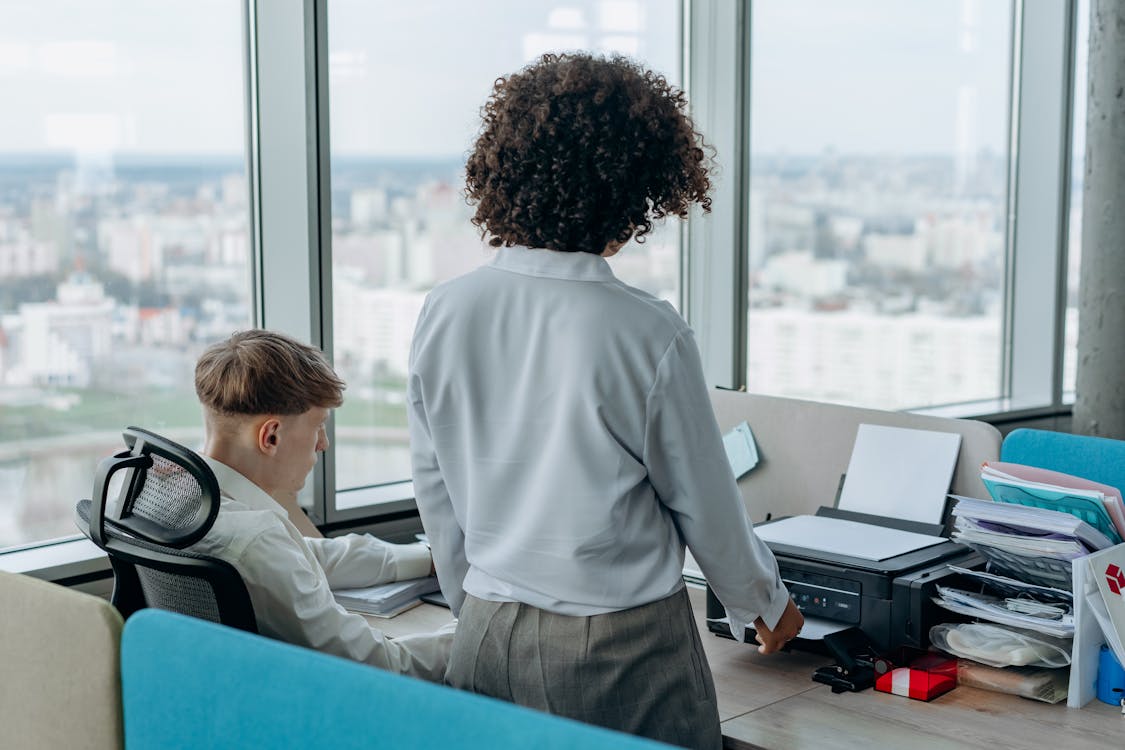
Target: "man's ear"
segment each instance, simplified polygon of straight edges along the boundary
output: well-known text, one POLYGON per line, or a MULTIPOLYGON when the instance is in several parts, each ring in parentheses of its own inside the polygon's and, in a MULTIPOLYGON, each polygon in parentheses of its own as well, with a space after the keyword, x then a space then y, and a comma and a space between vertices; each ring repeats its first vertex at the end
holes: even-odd
POLYGON ((271 456, 276 453, 280 439, 279 435, 280 431, 280 420, 275 417, 269 417, 260 423, 257 432, 257 448, 263 453, 271 456))

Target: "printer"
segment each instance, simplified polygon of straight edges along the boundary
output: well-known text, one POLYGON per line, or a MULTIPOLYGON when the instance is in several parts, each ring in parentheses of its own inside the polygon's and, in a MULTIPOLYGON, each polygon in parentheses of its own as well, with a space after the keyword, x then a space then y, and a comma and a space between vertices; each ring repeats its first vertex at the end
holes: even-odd
MULTIPOLYGON (((774 553, 784 582, 807 623, 791 647, 823 652, 822 639, 826 634, 857 627, 882 653, 903 647, 927 648, 933 624, 962 619, 933 603, 937 585, 955 585, 957 574, 949 569, 950 564, 969 569, 983 567, 984 559, 972 549, 949 540, 951 504, 947 498, 961 446, 961 434, 927 429, 861 423, 853 426, 855 441, 847 471, 837 484, 834 506, 822 506, 813 514, 787 516, 755 525, 755 531, 774 553)), ((719 636, 732 637, 723 607, 708 586, 706 615, 709 629, 719 636)), ((754 632, 748 628, 743 640, 754 643, 754 632)))
MULTIPOLYGON (((929 630, 935 624, 960 618, 934 603, 936 585, 956 585, 950 580, 958 575, 949 569, 949 564, 970 569, 982 567, 985 559, 966 546, 947 540, 940 543, 879 560, 817 550, 782 542, 766 541, 776 558, 781 576, 793 600, 806 618, 805 633, 829 632, 847 627, 857 627, 884 653, 906 646, 924 649, 929 645, 929 630)), ((942 528, 849 512, 823 506, 815 515, 925 534, 942 533, 942 528)), ((709 629, 718 636, 732 637, 722 604, 708 586, 706 594, 706 616, 709 629)), ((800 636, 791 646, 805 650, 822 651, 818 640, 800 636)), ((769 522, 755 527, 764 538, 769 522)), ((754 633, 748 629, 744 641, 754 643, 754 633)))

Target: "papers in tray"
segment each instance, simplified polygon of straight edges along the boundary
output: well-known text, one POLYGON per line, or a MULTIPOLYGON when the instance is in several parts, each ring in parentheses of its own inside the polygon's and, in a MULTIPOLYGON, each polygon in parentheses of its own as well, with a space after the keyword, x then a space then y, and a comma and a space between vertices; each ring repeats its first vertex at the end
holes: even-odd
POLYGON ((787 518, 754 527, 755 534, 764 541, 874 561, 879 561, 946 542, 945 538, 910 532, 830 517, 805 515, 787 518))
POLYGON ((334 590, 333 594, 337 602, 345 609, 381 617, 391 617, 420 603, 420 596, 438 591, 440 587, 435 576, 404 580, 370 587, 334 590))
MULTIPOLYGON (((809 615, 805 617, 801 632, 797 637, 803 640, 822 641, 828 635, 842 631, 852 626, 848 624, 809 615)), ((719 618, 707 618, 708 623, 720 623, 730 629, 729 617, 725 616, 719 618)))
POLYGON ((981 593, 974 593, 943 586, 937 586, 938 597, 933 600, 945 609, 1003 625, 1023 628, 1062 638, 1074 637, 1074 618, 1069 604, 1046 605, 1033 599, 1003 598, 981 593))
POLYGON ((1073 514, 1035 507, 950 495, 958 501, 952 512, 957 520, 957 528, 966 535, 987 543, 994 541, 1000 546, 1015 545, 1019 550, 1072 558, 1083 554, 1112 546, 1113 542, 1105 535, 1073 514), (1077 554, 1066 555, 1069 550, 1077 554))
POLYGON ((948 569, 964 576, 976 579, 991 590, 1008 597, 1018 597, 1025 596, 1043 602, 1057 602, 1069 605, 1073 604, 1073 595, 1071 591, 1052 587, 1042 586, 987 572, 967 569, 951 564, 948 569))
POLYGON ((1111 542, 1105 535, 1072 514, 1035 507, 952 496, 958 501, 953 510, 955 521, 954 540, 968 545, 986 557, 994 570, 1020 580, 1044 586, 1070 590, 1072 586, 1072 561, 1083 557, 1090 551, 1111 547, 1111 542))
POLYGON ((982 468, 981 479, 994 499, 999 502, 1050 509, 1070 513, 1083 520, 1104 534, 1112 544, 1120 544, 1125 538, 1125 510, 1120 491, 1115 488, 1070 475, 1018 464, 987 461, 982 468))

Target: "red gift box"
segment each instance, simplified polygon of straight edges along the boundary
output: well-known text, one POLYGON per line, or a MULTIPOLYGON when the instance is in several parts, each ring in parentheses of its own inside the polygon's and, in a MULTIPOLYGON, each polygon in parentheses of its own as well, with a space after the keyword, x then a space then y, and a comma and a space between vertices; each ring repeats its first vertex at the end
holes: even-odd
POLYGON ((953 689, 956 685, 956 660, 936 654, 926 654, 910 662, 908 666, 893 668, 878 677, 875 684, 876 690, 924 701, 928 701, 953 689))

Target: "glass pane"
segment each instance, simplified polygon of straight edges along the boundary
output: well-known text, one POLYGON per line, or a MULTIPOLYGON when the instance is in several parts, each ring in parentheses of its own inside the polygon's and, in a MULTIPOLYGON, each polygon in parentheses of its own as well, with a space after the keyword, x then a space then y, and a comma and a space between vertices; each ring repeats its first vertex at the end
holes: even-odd
MULTIPOLYGON (((545 51, 580 50, 627 53, 679 85, 680 0, 588 0, 526 3, 521 0, 480 0, 468 4, 426 0, 409 3, 336 0, 329 5, 333 243, 333 316, 335 366, 348 383, 345 404, 336 411, 336 486, 343 489, 405 479, 410 476, 404 395, 409 346, 417 316, 429 288, 487 262, 492 253, 469 221, 471 211, 462 197, 464 163, 478 126, 479 111, 497 77, 516 70, 545 51)), ((632 243, 610 262, 621 279, 676 303, 679 295, 679 230, 673 223, 640 244, 632 243)))
POLYGON ((750 307, 748 323, 748 384, 754 392, 892 409, 911 408, 1000 397, 1011 9, 1007 0, 966 0, 954 3, 904 3, 897 0, 766 0, 753 3, 751 82, 750 307))
POLYGON ((8 103, 0 122, 0 547, 74 534, 75 501, 90 495, 97 460, 123 448, 120 430, 129 424, 146 427, 189 445, 199 445, 203 431, 192 383, 195 358, 205 345, 251 323, 249 249, 240 4, 232 0, 106 0, 45 0, 5 4, 0 16, 0 100, 8 103))
POLYGON ((1088 59, 1089 55, 1090 5, 1088 0, 1078 0, 1076 12, 1071 165, 1067 253, 1067 288, 1065 316, 1062 385, 1064 402, 1073 403, 1075 396, 1076 384, 1079 294, 1082 241, 1082 219, 1085 158, 1088 59))

